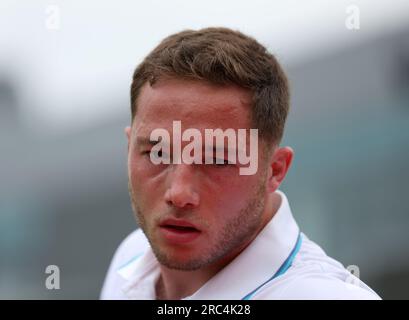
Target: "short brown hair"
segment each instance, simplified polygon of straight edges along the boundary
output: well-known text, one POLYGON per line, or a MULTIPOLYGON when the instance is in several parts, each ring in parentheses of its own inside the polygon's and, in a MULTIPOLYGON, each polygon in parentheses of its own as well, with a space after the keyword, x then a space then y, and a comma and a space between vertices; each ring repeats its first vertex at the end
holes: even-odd
POLYGON ((289 108, 289 90, 287 78, 281 67, 274 56, 268 52, 266 48, 254 39, 240 32, 225 28, 207 28, 199 30, 187 30, 168 36, 155 48, 149 54, 135 70, 131 87, 131 104, 132 122, 137 110, 137 99, 143 85, 148 81, 152 85, 160 78, 166 76, 207 81, 211 83, 222 85, 234 84, 249 90, 253 96, 253 103, 251 111, 251 118, 252 126, 258 129, 260 138, 272 143, 279 143, 282 137, 285 123, 289 108))

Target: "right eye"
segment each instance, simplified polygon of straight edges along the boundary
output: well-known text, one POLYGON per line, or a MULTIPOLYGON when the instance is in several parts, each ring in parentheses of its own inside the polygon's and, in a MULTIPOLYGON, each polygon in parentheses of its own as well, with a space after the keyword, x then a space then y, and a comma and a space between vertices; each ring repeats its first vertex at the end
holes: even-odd
POLYGON ((155 157, 156 156, 161 157, 163 154, 162 150, 160 150, 156 152, 152 152, 151 150, 148 150, 142 153, 145 154, 149 155, 153 153, 155 157))
POLYGON ((169 161, 170 161, 169 155, 161 150, 151 151, 153 150, 147 150, 145 151, 141 152, 142 156, 146 156, 152 161, 160 160, 161 162, 166 163, 169 161))
POLYGON ((148 150, 144 151, 140 154, 150 156, 152 155, 154 157, 162 157, 163 155, 163 154, 162 150, 156 151, 158 152, 152 152, 151 150, 148 150))

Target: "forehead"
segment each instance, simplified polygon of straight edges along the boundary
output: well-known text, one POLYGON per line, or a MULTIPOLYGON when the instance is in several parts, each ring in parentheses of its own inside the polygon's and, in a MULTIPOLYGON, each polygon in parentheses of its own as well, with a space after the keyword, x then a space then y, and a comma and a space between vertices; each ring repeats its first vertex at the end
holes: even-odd
POLYGON ((225 129, 230 128, 237 129, 241 128, 245 129, 250 127, 251 92, 234 85, 224 86, 219 86, 202 81, 198 81, 177 79, 167 79, 159 81, 152 86, 148 83, 143 86, 137 102, 137 112, 134 121, 138 131, 150 131, 157 128, 167 128, 171 127, 174 120, 180 120, 182 124, 182 128, 196 128, 200 130, 207 128, 213 129, 218 128, 225 129))

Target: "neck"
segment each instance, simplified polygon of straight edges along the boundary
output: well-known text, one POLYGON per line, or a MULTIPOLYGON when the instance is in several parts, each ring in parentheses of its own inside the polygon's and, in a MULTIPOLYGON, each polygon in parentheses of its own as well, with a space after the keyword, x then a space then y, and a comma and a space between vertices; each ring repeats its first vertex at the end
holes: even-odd
POLYGON ((192 271, 186 271, 170 269, 162 265, 161 266, 161 273, 156 285, 156 295, 158 300, 179 300, 191 295, 201 287, 214 275, 220 270, 214 268, 208 267, 192 271))
POLYGON ((208 266, 193 271, 189 271, 170 269, 163 265, 160 265, 161 274, 155 286, 157 299, 160 300, 179 300, 191 295, 203 286, 211 278, 227 265, 243 251, 257 236, 260 232, 276 213, 281 203, 281 199, 279 195, 275 193, 271 193, 267 198, 265 208, 263 214, 263 219, 260 227, 250 240, 246 242, 227 256, 208 266))

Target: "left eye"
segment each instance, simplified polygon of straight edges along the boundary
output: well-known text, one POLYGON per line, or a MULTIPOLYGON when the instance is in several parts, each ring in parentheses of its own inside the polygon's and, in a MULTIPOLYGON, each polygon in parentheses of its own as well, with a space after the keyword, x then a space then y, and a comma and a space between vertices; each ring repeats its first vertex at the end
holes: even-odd
POLYGON ((215 159, 214 162, 215 165, 218 166, 226 166, 232 164, 226 159, 215 159))

